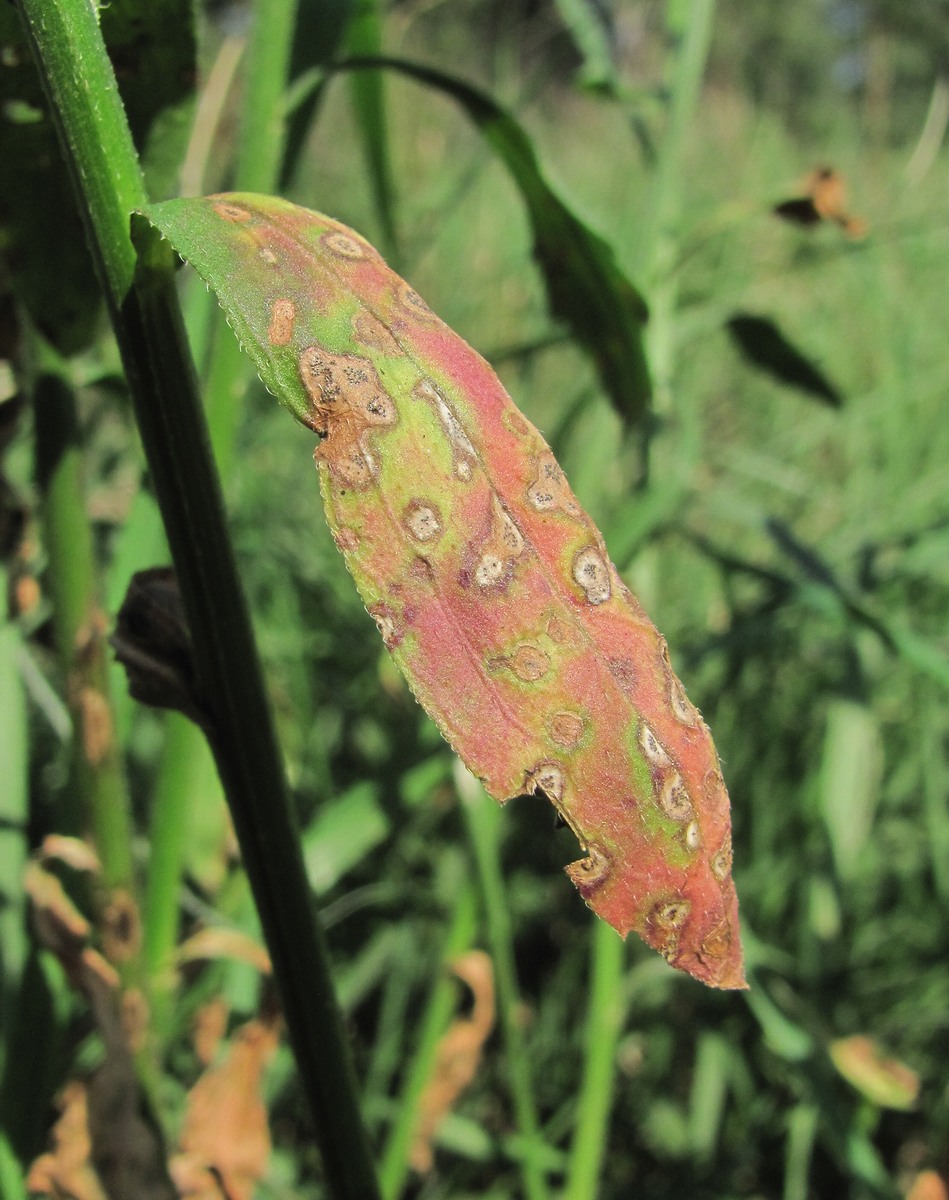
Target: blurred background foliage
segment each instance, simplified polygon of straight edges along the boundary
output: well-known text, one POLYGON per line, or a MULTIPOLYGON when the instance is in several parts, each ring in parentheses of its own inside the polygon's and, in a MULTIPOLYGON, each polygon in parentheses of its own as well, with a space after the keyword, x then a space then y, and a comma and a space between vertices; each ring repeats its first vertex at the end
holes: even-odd
MULTIPOLYGON (((249 376, 203 288, 183 272, 183 296, 314 885, 320 896, 388 1197, 561 1195, 664 1199, 906 1197, 925 1168, 949 1169, 949 429, 947 399, 949 8, 943 0, 798 0, 490 0, 300 1, 293 46, 274 67, 253 21, 295 20, 291 4, 207 4, 195 27, 134 24, 149 6, 113 0, 102 16, 154 195, 258 187, 332 214, 372 239, 444 319, 493 362, 517 402, 549 439, 624 575, 669 640, 673 661, 714 733, 733 801, 735 864, 752 990, 743 995, 709 993, 631 941, 605 998, 593 988, 594 922, 559 869, 577 850, 542 802, 521 798, 500 815, 460 796, 450 754, 388 662, 321 518, 309 438, 249 376), (480 132, 449 97, 395 72, 326 72, 327 63, 379 52, 434 66, 482 88, 519 119, 558 194, 605 240, 647 301, 652 408, 636 427, 624 426, 589 361, 549 315, 522 196, 480 132), (445 958, 476 945, 516 962, 515 1041, 493 1032, 473 1082, 439 1129, 432 1172, 410 1173, 404 1127, 431 1062, 433 1040, 468 994, 445 971, 445 958), (288 105, 275 135, 248 132, 268 87, 288 105), (586 1185, 573 1133, 585 1120, 603 1141, 586 1185), (605 1074, 581 1091, 601 1025, 609 1048, 605 1074), (888 1094, 877 1054, 909 1069, 907 1089, 888 1094), (821 212, 814 169, 848 191, 821 212), (531 1139, 515 1097, 525 1081, 540 1133, 531 1139), (197 102, 186 66, 197 47, 197 102)), ((8 613, 0 638, 0 1016, 3 1020, 1 1191, 22 1196, 22 1172, 46 1144, 53 1095, 96 1039, 61 970, 25 929, 23 862, 46 835, 82 828, 71 732, 76 726, 57 589, 77 535, 56 551, 55 502, 42 466, 51 434, 18 398, 42 359, 73 396, 74 510, 85 517, 94 593, 110 628, 132 571, 167 561, 114 352, 71 237, 56 251, 69 205, 37 214, 57 169, 54 142, 29 141, 47 122, 9 11, 3 18, 4 184, 0 188, 2 533, 8 613)), ((209 757, 191 725, 133 704, 110 668, 144 923, 145 976, 178 969, 151 992, 159 1109, 178 1120, 199 1069, 187 1027, 209 998, 225 996, 233 1027, 258 1010, 256 971, 222 951, 201 967, 176 957, 175 945, 200 927, 257 932, 209 757)), ((274 1150, 258 1196, 321 1196, 320 1174, 288 1051, 280 1050, 264 1081, 274 1150)), ((177 21, 188 6, 167 2, 160 11, 177 21)))

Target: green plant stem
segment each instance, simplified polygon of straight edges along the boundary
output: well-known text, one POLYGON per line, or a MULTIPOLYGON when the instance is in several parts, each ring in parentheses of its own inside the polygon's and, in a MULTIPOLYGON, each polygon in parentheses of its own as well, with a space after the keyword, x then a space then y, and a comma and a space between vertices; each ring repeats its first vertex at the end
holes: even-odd
POLYGON ((164 1040, 174 984, 174 951, 178 941, 179 899, 189 828, 189 812, 196 798, 195 777, 199 755, 208 756, 201 733, 192 723, 178 713, 168 713, 161 767, 152 800, 153 808, 149 836, 150 849, 149 868, 144 905, 143 956, 152 991, 152 1023, 158 1037, 164 1040))
MULTIPOLYGON (((171 715, 153 795, 149 881, 146 896, 146 952, 148 964, 156 973, 153 1003, 156 1029, 161 1036, 170 1013, 171 989, 174 983, 172 960, 177 938, 179 897, 187 849, 187 817, 193 792, 189 785, 200 772, 206 751, 201 732, 188 722, 171 715)), ((274 191, 285 147, 285 98, 297 4, 283 0, 259 0, 254 8, 247 48, 242 58, 247 71, 240 118, 235 185, 238 190, 274 191)), ((205 377, 205 404, 211 442, 218 473, 225 484, 229 477, 251 369, 213 296, 203 287, 192 291, 189 328, 197 327, 196 352, 208 365, 205 377)))
POLYGON ((228 533, 223 504, 174 287, 174 260, 170 248, 153 235, 145 237, 138 271, 129 232, 129 214, 146 202, 141 175, 93 8, 84 0, 17 0, 77 185, 78 197, 117 336, 152 477, 161 508, 191 630, 198 693, 208 715, 209 739, 222 779, 269 948, 290 1037, 315 1119, 328 1188, 333 1196, 369 1200, 379 1195, 368 1145, 360 1117, 355 1080, 334 995, 328 952, 306 879, 288 791, 249 618, 228 533))
MULTIPOLYGON (((395 189, 391 166, 385 96, 385 86, 382 71, 355 71, 349 81, 354 111, 359 127, 381 235, 381 245, 384 255, 397 270, 400 258, 395 219, 395 189)), ((382 15, 379 0, 357 0, 348 33, 347 53, 354 58, 380 55, 382 51, 382 15)))
POLYGON ((545 1159, 534 1100, 529 1059, 521 1025, 521 1005, 515 964, 509 908, 501 872, 499 839, 502 814, 498 806, 468 771, 458 770, 456 779, 476 860, 479 882, 487 920, 488 936, 495 973, 500 1021, 503 1033, 515 1116, 524 1151, 521 1166, 525 1196, 530 1200, 545 1200, 549 1196, 543 1165, 545 1159))
MULTIPOLYGON (((287 130, 285 97, 287 92, 297 5, 295 0, 257 0, 244 58, 245 76, 234 176, 234 190, 270 194, 276 190, 285 151, 287 130)), ((228 476, 250 371, 249 359, 243 354, 212 295, 202 288, 198 295, 199 302, 213 309, 210 355, 207 374, 208 417, 216 462, 224 480, 228 476)))
POLYGON ((623 1024, 624 1010, 622 980, 626 945, 613 929, 603 921, 596 921, 592 931, 591 986, 584 1038, 584 1070, 577 1106, 577 1118, 571 1150, 564 1200, 585 1200, 600 1194, 598 1184, 607 1143, 608 1125, 614 1086, 617 1044, 623 1024))
POLYGON ((418 1115, 419 1104, 426 1085, 431 1077, 439 1040, 447 1028, 457 1003, 458 987, 447 971, 448 964, 470 946, 476 929, 476 901, 474 887, 464 884, 458 892, 441 955, 441 970, 432 988, 419 1024, 418 1039, 413 1059, 398 1101, 397 1116, 386 1143, 380 1166, 380 1182, 384 1200, 395 1200, 402 1193, 409 1171, 409 1154, 418 1115))
MULTIPOLYGON (((101 880, 107 900, 118 888, 135 898, 130 807, 109 692, 109 671, 91 527, 86 512, 80 436, 75 393, 56 367, 43 364, 37 372, 32 387, 36 434, 37 474, 43 498, 44 543, 48 557, 48 585, 56 650, 65 681, 67 703, 73 725, 69 802, 75 808, 62 814, 63 829, 92 835, 101 866, 101 880)), ((123 976, 128 980, 134 976, 131 962, 123 962, 123 976)))
MULTIPOLYGON (((29 766, 27 706, 18 661, 23 648, 19 630, 4 614, 0 619, 0 742, 0 778, 4 782, 0 792, 0 1039, 0 1078, 3 1074, 9 1050, 15 1050, 5 1041, 11 1032, 19 985, 29 946, 26 930, 26 904, 21 885, 28 852, 27 831, 29 812, 29 766)), ((0 563, 0 595, 7 596, 8 579, 6 570, 0 563)))
POLYGON ((245 95, 242 107, 238 149, 236 189, 259 192, 270 192, 277 181, 284 151, 286 128, 286 93, 297 7, 296 0, 256 0, 253 11, 253 23, 245 59, 245 95))
POLYGON ((685 145, 689 128, 698 100, 711 38, 715 0, 671 0, 668 9, 667 24, 669 40, 677 47, 671 58, 670 98, 667 125, 662 138, 653 206, 652 235, 648 242, 651 261, 647 272, 650 318, 646 332, 656 409, 662 412, 670 409, 675 346, 674 316, 678 300, 679 279, 675 268, 679 252, 685 145))

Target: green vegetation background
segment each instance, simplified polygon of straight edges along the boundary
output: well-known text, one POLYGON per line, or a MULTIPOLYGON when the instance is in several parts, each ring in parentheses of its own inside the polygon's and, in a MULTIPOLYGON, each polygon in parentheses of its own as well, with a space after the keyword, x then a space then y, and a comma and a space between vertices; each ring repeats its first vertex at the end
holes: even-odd
MULTIPOLYGON (((354 76, 327 80, 287 196, 351 224, 384 249, 436 312, 494 363, 518 404, 546 434, 624 574, 670 642, 673 661, 716 737, 733 803, 735 862, 751 984, 748 995, 708 993, 632 940, 592 1010, 593 920, 559 870, 577 851, 540 801, 520 799, 479 831, 459 800, 449 753, 386 660, 322 520, 309 436, 214 346, 203 289, 182 278, 196 341, 228 386, 207 398, 213 418, 236 426, 220 439, 234 534, 302 825, 309 873, 320 896, 373 1139, 387 1156, 390 1195, 400 1194, 405 1154, 392 1144, 419 1049, 419 1014, 455 995, 443 970, 446 944, 513 951, 519 991, 516 1016, 540 1141, 526 1150, 508 1039, 495 1032, 475 1082, 441 1129, 435 1174, 406 1183, 413 1197, 521 1196, 524 1155, 534 1155, 543 1195, 559 1194, 566 1174, 581 1197, 572 1134, 596 1095, 581 1085, 600 1023, 609 1028, 601 1176, 590 1197, 795 1199, 904 1196, 916 1170, 949 1163, 949 633, 949 340, 946 336, 949 158, 933 132, 945 101, 949 16, 943 4, 695 3, 603 5, 611 17, 611 66, 577 48, 597 5, 460 1, 362 7, 386 52, 433 64, 481 85, 520 117, 558 191, 608 242, 653 309, 646 335, 655 386, 647 469, 580 350, 552 332, 522 201, 500 163, 450 100, 390 73, 377 106, 354 76), (919 1100, 905 1111, 888 1108, 842 1077, 829 1055, 832 1041, 860 1033, 919 1074, 919 1100), (775 218, 772 206, 797 195, 810 169, 825 163, 842 172, 868 235, 851 240, 832 222, 807 229, 775 218), (784 382, 743 355, 729 324, 749 315, 772 321, 831 385, 832 398, 784 382), (698 102, 676 124, 684 42, 703 8, 713 22, 698 102), (474 868, 484 852, 498 865, 509 927, 489 928, 491 872, 474 868), (469 879, 481 879, 473 920, 469 879)), ((5 514, 25 535, 8 539, 11 616, 3 632, 5 792, 2 837, 5 1170, 43 1149, 51 1096, 83 1051, 88 1029, 52 963, 30 955, 17 879, 23 856, 70 808, 69 722, 50 624, 52 599, 29 414, 5 425, 5 514), (11 1017, 24 987, 40 987, 49 1010, 25 1029, 11 1017), (42 1068, 23 1071, 24 1038, 43 1043, 42 1068), (13 586, 35 575, 43 591, 31 608, 13 586)), ((146 876, 158 792, 184 796, 185 873, 174 893, 173 934, 205 921, 255 929, 209 761, 183 723, 117 699, 139 872, 146 876)), ((133 569, 166 561, 110 341, 104 334, 68 368, 78 395, 86 505, 110 621, 133 569)), ((320 1171, 286 1050, 266 1078, 276 1151, 260 1197, 320 1196, 320 1171)), ((202 997, 224 990, 236 1021, 256 1008, 257 984, 249 969, 218 966, 186 976, 166 1018, 162 1103, 175 1114, 197 1070, 186 1044, 187 1019, 202 997)), ((202 170, 204 191, 232 185, 241 65, 202 170)), ((202 79, 206 81, 241 13, 219 8, 199 25, 202 79)))

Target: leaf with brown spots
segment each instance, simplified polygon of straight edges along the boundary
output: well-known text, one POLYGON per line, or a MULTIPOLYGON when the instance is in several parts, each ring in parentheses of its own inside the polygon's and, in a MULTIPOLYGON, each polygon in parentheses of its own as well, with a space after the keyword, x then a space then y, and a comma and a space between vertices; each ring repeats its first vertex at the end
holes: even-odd
POLYGON ((620 579, 596 527, 583 511, 541 435, 518 411, 485 361, 449 329, 358 234, 328 218, 274 198, 234 194, 153 205, 147 215, 217 293, 228 319, 270 390, 321 438, 315 454, 327 519, 370 614, 415 693, 459 755, 498 801, 543 790, 575 832, 587 855, 567 869, 588 905, 623 935, 633 929, 677 967, 716 987, 744 987, 735 889, 732 883, 729 802, 710 733, 671 669, 664 640, 620 579))

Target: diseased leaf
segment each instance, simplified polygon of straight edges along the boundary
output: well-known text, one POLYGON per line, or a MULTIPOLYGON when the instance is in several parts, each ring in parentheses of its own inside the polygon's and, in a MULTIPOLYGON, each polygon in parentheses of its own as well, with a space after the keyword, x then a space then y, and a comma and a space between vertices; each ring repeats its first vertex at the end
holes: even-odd
POLYGON ((147 215, 215 291, 266 385, 322 440, 315 454, 328 521, 364 601, 394 658, 443 734, 498 801, 542 790, 574 830, 588 856, 566 868, 588 905, 623 934, 633 929, 676 966, 717 987, 744 987, 731 856, 728 798, 710 734, 673 673, 664 641, 610 563, 601 535, 579 505, 545 441, 512 403, 488 364, 447 327, 359 235, 330 219, 278 199, 236 194, 152 205, 147 215))

